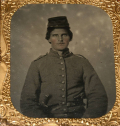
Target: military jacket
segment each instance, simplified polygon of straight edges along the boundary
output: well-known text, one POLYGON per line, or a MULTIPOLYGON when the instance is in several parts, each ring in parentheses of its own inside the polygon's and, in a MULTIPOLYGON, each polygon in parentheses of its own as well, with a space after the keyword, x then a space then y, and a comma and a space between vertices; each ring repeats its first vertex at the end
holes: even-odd
POLYGON ((58 117, 65 118, 63 117, 79 118, 83 117, 88 118, 92 118, 99 117, 105 114, 107 109, 107 96, 104 87, 101 82, 97 74, 87 59, 80 55, 76 55, 72 53, 69 52, 69 48, 64 51, 62 56, 59 56, 59 54, 51 49, 49 53, 43 56, 41 56, 32 62, 29 68, 23 88, 21 95, 20 107, 23 114, 29 117, 41 118, 44 117, 55 117, 60 118, 58 117), (84 98, 88 99, 87 100, 87 108, 85 109, 83 101, 84 98))

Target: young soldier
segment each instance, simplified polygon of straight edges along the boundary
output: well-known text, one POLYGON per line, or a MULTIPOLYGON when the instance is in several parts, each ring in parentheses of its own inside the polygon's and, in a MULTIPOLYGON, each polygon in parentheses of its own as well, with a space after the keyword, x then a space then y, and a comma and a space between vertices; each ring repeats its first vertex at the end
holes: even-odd
POLYGON ((67 118, 92 118, 99 117, 105 114, 107 110, 107 96, 104 88, 98 76, 88 60, 81 55, 76 55, 70 52, 68 48, 69 43, 72 39, 73 34, 70 30, 69 24, 65 16, 58 17, 48 18, 48 26, 47 30, 46 39, 50 42, 51 46, 50 52, 43 56, 41 56, 32 62, 28 72, 22 92, 21 97, 21 110, 23 114, 29 117, 42 118, 42 117, 67 118), (84 99, 87 99, 87 108, 85 108, 84 99))

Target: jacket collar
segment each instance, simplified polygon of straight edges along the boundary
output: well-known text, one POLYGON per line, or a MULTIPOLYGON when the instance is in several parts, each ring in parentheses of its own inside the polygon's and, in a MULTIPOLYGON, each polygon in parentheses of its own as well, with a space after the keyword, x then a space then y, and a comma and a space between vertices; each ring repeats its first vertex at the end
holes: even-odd
MULTIPOLYGON (((68 51, 70 50, 67 48, 62 52, 62 57, 65 58, 70 56, 74 53, 68 51)), ((61 57, 60 56, 57 51, 54 51, 51 47, 50 50, 49 55, 57 57, 61 57)))

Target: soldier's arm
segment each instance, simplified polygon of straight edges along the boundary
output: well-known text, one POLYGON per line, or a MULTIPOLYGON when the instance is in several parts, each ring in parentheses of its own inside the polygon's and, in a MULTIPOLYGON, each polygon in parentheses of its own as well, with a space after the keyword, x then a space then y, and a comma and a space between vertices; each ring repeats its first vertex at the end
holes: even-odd
POLYGON ((40 90, 41 82, 40 74, 38 69, 36 65, 35 66, 35 61, 33 61, 30 66, 26 77, 25 83, 22 90, 20 103, 20 107, 23 114, 29 117, 33 117, 38 118, 43 117, 45 116, 43 112, 40 110, 39 101, 40 90))
POLYGON ((85 85, 85 92, 87 99, 88 103, 88 107, 85 112, 83 116, 85 118, 93 118, 100 117, 106 114, 107 109, 108 101, 107 95, 103 85, 102 84, 97 74, 87 59, 84 59, 83 62, 83 78, 85 85))

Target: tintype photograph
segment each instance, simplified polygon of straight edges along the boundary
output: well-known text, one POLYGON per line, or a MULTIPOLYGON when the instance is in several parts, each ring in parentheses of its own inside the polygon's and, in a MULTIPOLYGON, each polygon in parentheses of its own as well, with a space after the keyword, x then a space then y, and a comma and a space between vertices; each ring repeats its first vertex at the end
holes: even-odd
POLYGON ((110 18, 105 11, 101 9, 94 6, 86 5, 74 5, 60 4, 56 5, 48 4, 33 4, 27 5, 18 9, 13 16, 11 22, 11 35, 10 40, 11 44, 11 69, 10 67, 11 75, 10 79, 11 81, 11 99, 14 106, 19 112, 26 116, 36 118, 95 118, 100 117, 106 114, 111 110, 114 105, 116 96, 115 81, 115 72, 114 57, 113 38, 112 23, 110 18))

